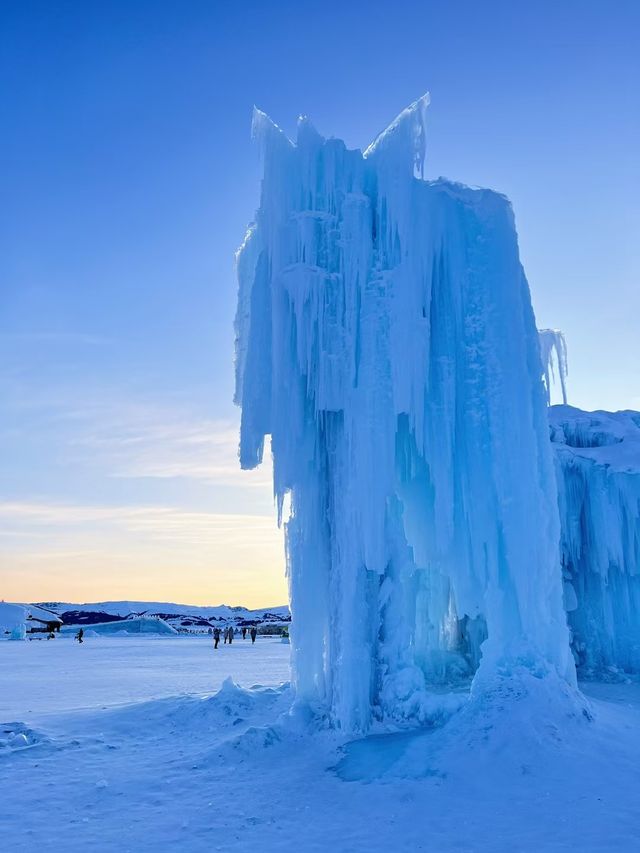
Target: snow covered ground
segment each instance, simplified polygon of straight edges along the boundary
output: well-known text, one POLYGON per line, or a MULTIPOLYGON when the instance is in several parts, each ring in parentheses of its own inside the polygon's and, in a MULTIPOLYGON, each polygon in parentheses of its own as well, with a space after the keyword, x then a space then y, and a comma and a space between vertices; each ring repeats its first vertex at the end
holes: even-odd
POLYGON ((278 639, 259 639, 253 647, 249 640, 237 640, 230 646, 222 645, 214 652, 212 637, 141 636, 121 637, 88 637, 81 646, 70 637, 62 635, 52 641, 0 642, 0 721, 40 717, 44 713, 106 707, 152 700, 184 694, 209 694, 219 689, 229 674, 242 686, 250 687, 256 684, 276 685, 289 679, 289 648, 278 639))
POLYGON ((27 643, 0 642, 0 849, 17 853, 51 846, 64 851, 147 851, 173 848, 185 853, 204 851, 482 851, 635 851, 640 849, 640 684, 585 685, 593 720, 567 718, 565 726, 548 723, 543 703, 535 707, 531 719, 488 720, 481 738, 460 744, 459 752, 442 751, 442 729, 376 735, 349 743, 330 731, 302 732, 308 721, 279 716, 289 708, 290 694, 278 684, 287 678, 289 647, 271 639, 259 639, 254 648, 242 640, 215 652, 206 638, 90 638, 81 648, 69 638, 27 643), (246 687, 260 682, 262 689, 248 691, 223 680, 229 675, 246 687))

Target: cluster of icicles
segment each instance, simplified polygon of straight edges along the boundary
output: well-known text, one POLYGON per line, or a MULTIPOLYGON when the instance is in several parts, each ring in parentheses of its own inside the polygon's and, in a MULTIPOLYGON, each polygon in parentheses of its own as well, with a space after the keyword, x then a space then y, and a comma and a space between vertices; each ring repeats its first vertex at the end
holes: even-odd
MULTIPOLYGON (((266 435, 271 437, 275 493, 280 517, 287 497, 285 536, 292 615, 292 668, 297 701, 325 710, 334 724, 350 731, 365 731, 374 719, 425 720, 432 686, 475 676, 476 685, 489 684, 497 673, 524 666, 574 683, 575 673, 562 597, 559 545, 560 527, 539 344, 527 281, 520 263, 512 209, 503 195, 442 180, 424 181, 426 96, 407 108, 365 152, 347 149, 342 140, 322 138, 306 119, 300 119, 295 143, 258 110, 253 128, 263 150, 264 170, 260 207, 238 254, 239 295, 236 328, 237 403, 242 407, 240 458, 244 469, 261 463, 266 435)), ((563 376, 567 360, 562 337, 548 338, 563 376)))

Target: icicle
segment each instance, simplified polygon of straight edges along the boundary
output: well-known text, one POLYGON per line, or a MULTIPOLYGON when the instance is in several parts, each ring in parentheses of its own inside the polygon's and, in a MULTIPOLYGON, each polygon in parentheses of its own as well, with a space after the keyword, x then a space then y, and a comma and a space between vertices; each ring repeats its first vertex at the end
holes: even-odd
POLYGON ((566 381, 568 374, 567 351, 565 338, 561 331, 552 329, 543 329, 538 331, 544 380, 547 398, 547 404, 551 405, 551 388, 552 380, 555 380, 555 369, 557 366, 557 372, 561 387, 563 404, 567 405, 566 381))

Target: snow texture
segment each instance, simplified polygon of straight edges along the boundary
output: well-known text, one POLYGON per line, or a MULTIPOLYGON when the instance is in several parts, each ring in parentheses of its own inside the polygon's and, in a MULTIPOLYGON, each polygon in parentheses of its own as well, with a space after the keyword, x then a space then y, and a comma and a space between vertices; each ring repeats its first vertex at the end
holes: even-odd
POLYGON ((295 144, 262 112, 255 110, 253 129, 264 154, 261 206, 238 254, 239 295, 236 322, 236 402, 242 406, 240 459, 243 469, 261 464, 266 436, 270 434, 274 465, 274 490, 281 518, 286 496, 291 510, 285 528, 292 617, 292 665, 297 701, 328 712, 334 725, 349 731, 366 731, 373 719, 424 721, 434 686, 466 679, 476 671, 475 690, 490 689, 498 674, 520 666, 573 683, 575 675, 563 605, 559 549, 560 530, 538 338, 527 281, 520 263, 513 213, 505 196, 443 180, 424 181, 426 95, 405 110, 363 154, 337 139, 324 139, 305 117, 299 120, 295 144))
POLYGON ((510 707, 518 716, 498 715, 492 702, 482 712, 483 726, 474 741, 465 711, 445 726, 382 732, 355 740, 334 728, 310 736, 300 733, 290 712, 291 692, 277 683, 287 678, 289 648, 272 639, 214 649, 210 641, 193 637, 97 638, 80 646, 67 636, 52 642, 0 643, 0 832, 2 853, 26 853, 58 847, 68 853, 157 853, 160 849, 188 853, 291 853, 379 853, 393 851, 561 853, 632 853, 640 849, 638 810, 638 767, 640 763, 640 684, 585 684, 594 718, 592 724, 582 714, 559 721, 555 713, 557 685, 550 684, 533 711, 523 703, 510 707), (258 681, 262 688, 245 689, 258 681))
POLYGON ((0 723, 12 719, 35 720, 41 714, 104 708, 164 699, 171 696, 190 694, 204 695, 218 689, 229 676, 246 687, 261 684, 277 685, 289 681, 289 649, 276 639, 259 637, 254 646, 249 639, 214 649, 211 637, 196 637, 173 634, 153 636, 148 634, 97 636, 85 630, 85 641, 81 646, 68 634, 62 634, 51 641, 34 639, 25 643, 0 642, 0 723))
POLYGON ((588 413, 568 406, 554 406, 549 411, 552 441, 555 453, 562 532, 561 540, 565 604, 573 637, 572 644, 578 665, 585 674, 602 674, 621 672, 640 672, 640 413, 629 411, 611 413, 600 411, 588 413))

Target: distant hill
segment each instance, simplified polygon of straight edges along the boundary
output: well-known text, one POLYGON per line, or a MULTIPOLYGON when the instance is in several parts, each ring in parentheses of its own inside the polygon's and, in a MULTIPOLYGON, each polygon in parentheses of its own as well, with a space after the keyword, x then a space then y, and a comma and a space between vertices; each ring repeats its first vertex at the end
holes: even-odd
POLYGON ((81 604, 65 602, 48 602, 37 605, 58 614, 66 625, 90 625, 99 623, 116 622, 141 616, 159 617, 177 630, 192 633, 205 633, 216 625, 269 624, 277 625, 290 622, 290 611, 287 605, 251 610, 241 606, 216 605, 205 606, 178 604, 169 602, 119 601, 108 601, 81 604))

